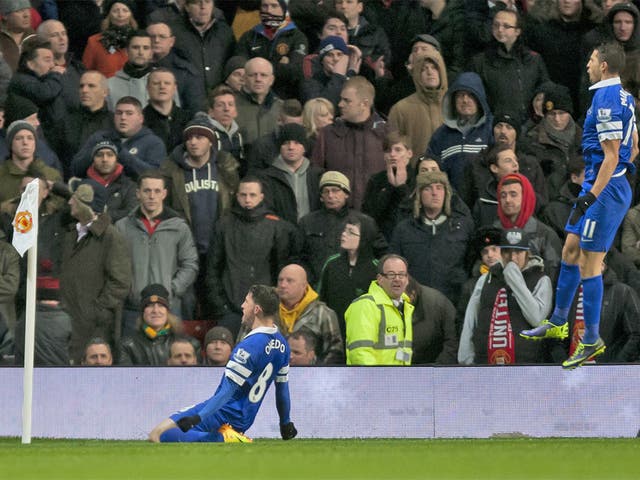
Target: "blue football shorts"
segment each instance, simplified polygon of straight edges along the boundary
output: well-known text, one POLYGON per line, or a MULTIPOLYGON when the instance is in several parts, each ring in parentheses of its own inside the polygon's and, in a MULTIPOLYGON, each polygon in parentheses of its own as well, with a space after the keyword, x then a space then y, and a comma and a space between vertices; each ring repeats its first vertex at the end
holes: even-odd
MULTIPOLYGON (((631 204, 632 195, 631 188, 624 172, 612 177, 595 202, 579 220, 574 225, 570 225, 568 218, 565 228, 566 232, 575 234, 580 237, 580 248, 587 251, 600 252, 606 252, 610 249, 619 228, 631 204)), ((587 194, 584 189, 580 192, 580 196, 587 194)))

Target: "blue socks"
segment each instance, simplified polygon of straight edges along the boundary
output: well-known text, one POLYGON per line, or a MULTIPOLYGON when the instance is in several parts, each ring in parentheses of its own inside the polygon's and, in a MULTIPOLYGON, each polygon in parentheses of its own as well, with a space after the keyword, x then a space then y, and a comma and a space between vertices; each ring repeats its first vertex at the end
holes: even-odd
POLYGON ((582 341, 583 344, 594 344, 599 337, 599 327, 602 303, 603 295, 603 282, 602 275, 592 277, 583 279, 583 300, 585 328, 584 335, 582 341))
MULTIPOLYGON (((580 283, 580 271, 578 265, 568 264, 562 261, 556 289, 556 305, 553 313, 549 321, 553 324, 559 326, 567 322, 568 315, 577 289, 580 283)), ((584 291, 584 298, 588 297, 585 289, 584 291)))

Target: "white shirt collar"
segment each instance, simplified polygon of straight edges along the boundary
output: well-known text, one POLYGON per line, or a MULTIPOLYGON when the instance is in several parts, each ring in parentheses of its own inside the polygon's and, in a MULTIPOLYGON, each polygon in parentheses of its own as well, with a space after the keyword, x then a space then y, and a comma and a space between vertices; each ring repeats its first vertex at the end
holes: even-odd
POLYGON ((594 90, 600 88, 621 84, 621 82, 620 77, 615 77, 603 80, 602 80, 596 83, 589 87, 589 90, 594 90))
POLYGON ((90 226, 92 225, 93 221, 92 221, 87 224, 83 225, 79 222, 76 223, 77 237, 77 242, 79 242, 82 238, 88 234, 90 226))
POLYGON ((265 327, 261 326, 254 329, 249 332, 245 337, 245 338, 251 335, 259 333, 274 334, 275 334, 278 330, 276 326, 270 327, 265 327))

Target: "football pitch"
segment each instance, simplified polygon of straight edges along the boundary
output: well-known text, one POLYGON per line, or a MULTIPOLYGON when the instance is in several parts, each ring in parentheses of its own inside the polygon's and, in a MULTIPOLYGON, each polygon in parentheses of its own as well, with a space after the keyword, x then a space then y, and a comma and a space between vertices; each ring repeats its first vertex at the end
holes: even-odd
POLYGON ((1 438, 0 443, 0 479, 119 479, 126 480, 149 479, 193 480, 200 479, 395 479, 580 479, 640 479, 640 439, 537 439, 521 438, 437 440, 383 439, 296 440, 288 441, 258 439, 254 444, 166 444, 158 445, 137 441, 61 440, 34 439, 31 445, 22 445, 19 438, 1 438))

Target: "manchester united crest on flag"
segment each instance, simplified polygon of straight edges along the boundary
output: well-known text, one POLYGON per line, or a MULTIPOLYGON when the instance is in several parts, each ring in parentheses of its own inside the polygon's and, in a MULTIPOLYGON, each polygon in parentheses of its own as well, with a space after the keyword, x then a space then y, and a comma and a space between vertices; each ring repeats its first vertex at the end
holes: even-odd
POLYGON ((13 221, 13 227, 14 231, 12 244, 19 254, 23 257, 25 252, 35 244, 37 240, 38 222, 39 179, 33 179, 26 187, 23 193, 13 221))

